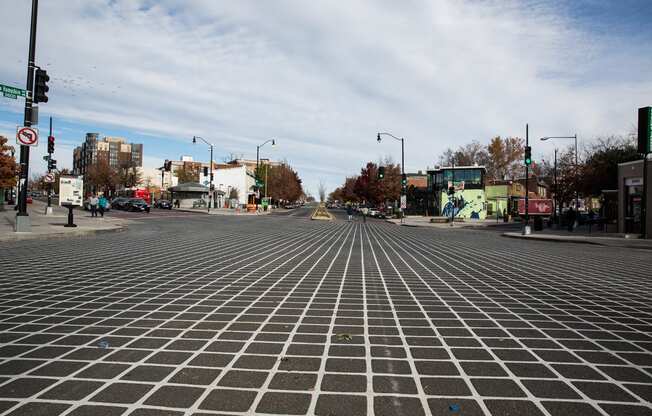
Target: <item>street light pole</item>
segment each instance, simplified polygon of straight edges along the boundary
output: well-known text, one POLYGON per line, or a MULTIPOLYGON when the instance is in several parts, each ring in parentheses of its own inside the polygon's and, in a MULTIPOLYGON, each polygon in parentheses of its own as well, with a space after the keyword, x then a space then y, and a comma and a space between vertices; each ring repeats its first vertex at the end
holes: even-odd
MULTIPOLYGON (((270 139, 259 145, 257 145, 257 153, 256 166, 256 170, 255 174, 257 182, 259 181, 259 160, 260 162, 259 154, 260 148, 267 144, 271 142, 272 146, 275 146, 275 139, 270 139)), ((267 170, 269 166, 267 166, 266 169, 265 190, 265 199, 267 196, 267 170)), ((260 190, 259 189, 258 183, 256 183, 256 189, 260 190)))
MULTIPOLYGON (((577 213, 579 210, 579 199, 578 178, 579 174, 578 153, 578 146, 577 133, 572 136, 548 136, 540 138, 541 141, 545 141, 551 139, 574 139, 575 167, 575 176, 574 180, 575 186, 575 209, 577 213)), ((556 163, 555 164, 555 183, 556 181, 556 163)), ((555 157, 557 153, 557 149, 555 149, 555 157)), ((555 189, 555 192, 557 196, 557 189, 555 189)), ((554 160, 556 161, 556 156, 554 160)))
POLYGON ((207 141, 203 138, 199 136, 193 136, 193 144, 196 143, 196 139, 200 139, 210 147, 210 169, 209 190, 209 194, 208 213, 210 213, 210 210, 213 199, 213 144, 207 141))
MULTIPOLYGON (((378 132, 377 135, 377 142, 380 143, 382 139, 381 140, 381 135, 386 135, 391 137, 396 140, 401 142, 401 198, 401 202, 404 196, 406 199, 406 184, 403 183, 403 179, 405 176, 405 172, 404 149, 404 138, 397 137, 390 133, 386 132, 378 132)), ((404 214, 402 206, 401 209, 401 224, 403 224, 404 214)))

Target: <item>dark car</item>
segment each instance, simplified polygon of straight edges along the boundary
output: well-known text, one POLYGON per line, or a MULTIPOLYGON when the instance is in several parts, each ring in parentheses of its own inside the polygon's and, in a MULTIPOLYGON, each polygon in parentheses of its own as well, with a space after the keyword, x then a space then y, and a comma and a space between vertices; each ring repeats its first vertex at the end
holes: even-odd
POLYGON ((117 197, 111 201, 111 207, 117 210, 126 210, 125 205, 128 201, 128 198, 121 197, 117 197))
POLYGON ((138 198, 131 198, 124 204, 125 208, 124 209, 128 211, 143 212, 150 212, 150 207, 145 200, 138 198))
POLYGON ((168 200, 159 200, 155 202, 154 207, 156 208, 163 209, 167 209, 171 210, 172 208, 172 202, 168 200))

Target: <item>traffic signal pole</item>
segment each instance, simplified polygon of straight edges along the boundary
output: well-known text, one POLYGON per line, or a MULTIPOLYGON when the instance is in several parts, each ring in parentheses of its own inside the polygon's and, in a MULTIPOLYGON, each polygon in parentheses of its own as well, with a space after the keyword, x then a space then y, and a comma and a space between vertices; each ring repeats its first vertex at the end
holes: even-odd
MULTIPOLYGON (((35 59, 36 37, 38 6, 38 0, 32 0, 31 22, 29 43, 27 77, 24 116, 24 127, 31 127, 32 113, 32 104, 34 93, 34 77, 35 59)), ((31 231, 31 225, 27 210, 27 193, 29 162, 29 146, 21 145, 20 150, 20 169, 19 184, 18 207, 15 230, 17 232, 27 232, 31 231)))
MULTIPOLYGON (((46 215, 52 215, 52 207, 51 203, 52 201, 52 197, 53 183, 49 181, 48 186, 48 191, 47 200, 46 215)), ((51 173, 51 167, 52 153, 49 151, 50 149, 49 141, 51 140, 50 137, 53 137, 52 124, 52 116, 49 119, 49 125, 48 148, 48 173, 51 173)))
MULTIPOLYGON (((525 208, 525 224, 523 230, 523 235, 530 235, 529 220, 529 189, 528 185, 529 167, 529 163, 525 162, 525 198, 524 202, 525 208)), ((526 124, 526 150, 529 145, 529 124, 526 124)))

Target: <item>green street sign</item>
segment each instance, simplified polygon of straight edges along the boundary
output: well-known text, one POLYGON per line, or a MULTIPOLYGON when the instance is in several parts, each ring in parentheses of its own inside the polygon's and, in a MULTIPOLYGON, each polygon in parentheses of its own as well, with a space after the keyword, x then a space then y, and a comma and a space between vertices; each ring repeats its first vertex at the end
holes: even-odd
POLYGON ((26 91, 22 89, 5 85, 1 84, 0 85, 0 90, 3 94, 4 97, 16 99, 18 96, 25 97, 26 95, 26 91))
POLYGON ((652 107, 644 107, 638 109, 638 152, 640 153, 647 154, 652 152, 652 107))

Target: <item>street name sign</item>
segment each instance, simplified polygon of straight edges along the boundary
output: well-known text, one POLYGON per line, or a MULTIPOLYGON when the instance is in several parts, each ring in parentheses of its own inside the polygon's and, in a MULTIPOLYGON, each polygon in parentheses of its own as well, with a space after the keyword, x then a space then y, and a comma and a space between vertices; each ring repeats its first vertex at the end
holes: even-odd
POLYGON ((82 177, 74 176, 61 176, 59 180, 59 206, 81 206, 83 201, 83 181, 82 177))
POLYGON ((9 86, 1 84, 0 85, 0 91, 2 92, 3 96, 8 98, 17 99, 18 96, 25 97, 26 95, 26 91, 19 88, 9 86))
POLYGON ((33 146, 38 146, 38 129, 30 127, 26 127, 18 126, 17 129, 16 142, 18 145, 33 146))

